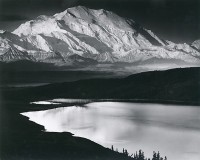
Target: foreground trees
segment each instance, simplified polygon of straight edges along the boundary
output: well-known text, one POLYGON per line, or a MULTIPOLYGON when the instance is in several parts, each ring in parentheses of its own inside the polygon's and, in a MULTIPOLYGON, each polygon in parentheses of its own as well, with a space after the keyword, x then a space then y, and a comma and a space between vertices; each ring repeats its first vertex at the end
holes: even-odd
MULTIPOLYGON (((167 160, 167 159, 166 155, 164 158, 162 157, 161 156, 159 152, 160 151, 156 152, 154 150, 153 154, 153 158, 146 158, 143 151, 141 150, 140 150, 134 154, 129 154, 127 150, 123 148, 122 154, 123 154, 128 158, 132 159, 133 160, 167 160)), ((118 152, 118 151, 117 147, 115 150, 112 144, 111 150, 116 151, 114 152, 118 152)))

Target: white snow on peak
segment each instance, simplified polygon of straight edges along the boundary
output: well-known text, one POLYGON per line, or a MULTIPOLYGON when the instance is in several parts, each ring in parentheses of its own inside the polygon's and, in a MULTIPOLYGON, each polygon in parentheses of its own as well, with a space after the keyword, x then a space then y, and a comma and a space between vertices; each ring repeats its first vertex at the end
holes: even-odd
POLYGON ((21 25, 17 29, 13 31, 13 33, 20 36, 24 36, 40 34, 49 34, 55 31, 64 32, 66 31, 64 30, 62 30, 59 26, 59 25, 55 19, 51 18, 42 18, 44 19, 39 18, 38 19, 29 21, 21 25))
POLYGON ((199 50, 200 50, 200 40, 197 40, 193 42, 192 45, 194 47, 199 50))
POLYGON ((51 16, 41 15, 37 17, 37 21, 38 20, 44 21, 49 19, 50 17, 51 19, 51 16))
POLYGON ((27 37, 27 41, 37 48, 47 52, 51 52, 52 48, 44 38, 40 35, 31 35, 27 37))
POLYGON ((0 30, 0 34, 6 32, 4 30, 0 30))
MULTIPOLYGON (((104 27, 108 26, 117 28, 123 30, 130 31, 134 31, 132 27, 128 24, 127 20, 111 12, 107 11, 103 9, 98 10, 90 9, 87 8, 82 6, 76 6, 78 7, 69 8, 66 10, 58 14, 55 14, 54 17, 58 20, 63 20, 68 21, 68 19, 72 20, 73 19, 77 20, 81 20, 89 24, 97 24, 104 27)), ((132 22, 133 24, 133 21, 132 22)))
POLYGON ((91 9, 81 6, 69 8, 62 12, 51 16, 42 15, 33 20, 32 20, 20 25, 16 30, 9 34, 0 35, 0 53, 4 54, 10 47, 20 51, 27 52, 29 57, 30 56, 34 57, 34 60, 43 62, 52 63, 58 65, 73 64, 73 60, 78 61, 75 57, 75 59, 71 58, 72 55, 79 57, 81 62, 87 59, 101 63, 102 62, 110 62, 108 63, 123 62, 130 63, 151 61, 151 59, 178 60, 183 61, 187 63, 200 62, 200 55, 199 51, 200 45, 200 41, 196 41, 191 45, 185 44, 178 44, 168 41, 163 40, 150 30, 144 28, 132 20, 120 17, 120 16, 114 13, 103 9, 97 10, 91 9))

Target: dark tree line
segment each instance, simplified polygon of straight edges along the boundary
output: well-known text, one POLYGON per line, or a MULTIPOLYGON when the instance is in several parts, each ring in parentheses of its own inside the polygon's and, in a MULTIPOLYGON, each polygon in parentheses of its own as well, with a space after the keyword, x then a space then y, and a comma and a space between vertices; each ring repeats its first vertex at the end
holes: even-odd
MULTIPOLYGON (((146 158, 143 151, 141 150, 140 150, 134 154, 131 154, 127 151, 128 150, 123 148, 122 154, 126 156, 127 157, 128 157, 133 160, 167 160, 167 159, 166 155, 164 158, 162 157, 161 156, 159 152, 160 151, 156 152, 154 150, 153 154, 153 158, 146 158)), ((114 148, 112 144, 111 150, 115 151, 115 152, 119 152, 118 151, 117 147, 116 150, 114 148)))

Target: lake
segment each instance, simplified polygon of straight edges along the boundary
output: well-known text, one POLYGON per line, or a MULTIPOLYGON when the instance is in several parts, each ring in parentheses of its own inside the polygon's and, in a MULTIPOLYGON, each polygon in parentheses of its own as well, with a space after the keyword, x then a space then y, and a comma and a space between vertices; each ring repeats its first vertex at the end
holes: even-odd
POLYGON ((40 111, 21 113, 23 115, 27 117, 32 121, 36 123, 44 126, 46 132, 70 132, 77 136, 86 138, 98 143, 106 147, 111 148, 112 145, 120 151, 124 148, 128 150, 129 153, 135 153, 136 150, 142 149, 147 157, 152 157, 153 151, 160 151, 162 157, 167 156, 169 160, 200 160, 200 107, 190 106, 166 105, 158 104, 136 103, 112 102, 92 102, 84 105, 65 107, 40 111))

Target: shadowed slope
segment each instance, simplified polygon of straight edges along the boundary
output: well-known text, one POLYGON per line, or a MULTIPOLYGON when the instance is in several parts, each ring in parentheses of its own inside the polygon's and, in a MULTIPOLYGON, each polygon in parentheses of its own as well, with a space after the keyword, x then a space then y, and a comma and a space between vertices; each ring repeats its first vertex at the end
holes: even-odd
MULTIPOLYGON (((47 85, 45 86, 28 89, 22 89, 17 90, 18 96, 12 98, 21 99, 23 96, 23 99, 40 100, 46 100, 54 98, 77 98, 100 99, 131 99, 148 101, 161 102, 193 104, 199 104, 200 96, 199 90, 200 72, 200 68, 186 68, 184 69, 176 69, 165 71, 158 71, 142 73, 133 75, 123 79, 100 79, 82 80, 74 82, 60 83, 47 85)), ((9 92, 6 92, 5 96, 11 96, 9 92)))

